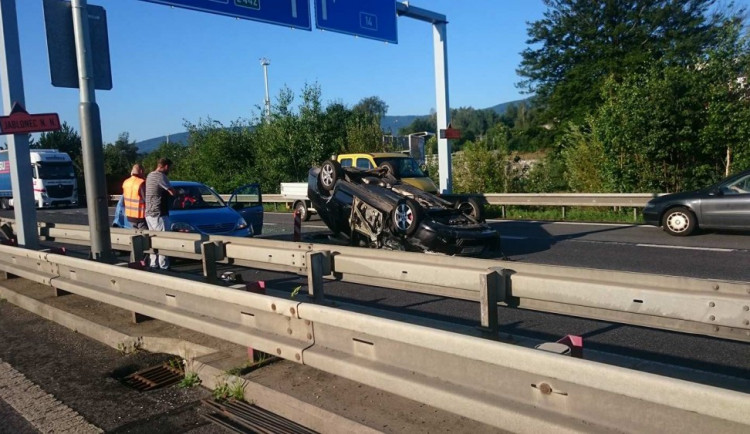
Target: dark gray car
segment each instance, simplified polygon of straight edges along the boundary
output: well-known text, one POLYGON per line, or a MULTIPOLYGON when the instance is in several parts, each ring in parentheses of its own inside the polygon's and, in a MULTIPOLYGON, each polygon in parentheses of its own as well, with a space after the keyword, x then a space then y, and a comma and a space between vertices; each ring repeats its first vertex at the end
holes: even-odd
POLYGON ((710 187, 695 191, 670 194, 658 197, 649 201, 644 210, 645 223, 663 227, 667 233, 677 236, 688 236, 698 228, 711 229, 750 230, 750 169, 730 177, 710 187))

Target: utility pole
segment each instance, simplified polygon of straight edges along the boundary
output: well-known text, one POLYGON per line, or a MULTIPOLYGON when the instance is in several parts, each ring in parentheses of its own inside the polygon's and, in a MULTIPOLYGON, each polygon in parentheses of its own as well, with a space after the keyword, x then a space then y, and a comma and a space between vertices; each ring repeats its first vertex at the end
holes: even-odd
POLYGON ((266 122, 270 122, 271 110, 269 92, 268 77, 267 68, 270 64, 270 60, 266 58, 261 58, 260 61, 264 71, 265 89, 265 99, 264 103, 265 107, 265 118, 266 122))

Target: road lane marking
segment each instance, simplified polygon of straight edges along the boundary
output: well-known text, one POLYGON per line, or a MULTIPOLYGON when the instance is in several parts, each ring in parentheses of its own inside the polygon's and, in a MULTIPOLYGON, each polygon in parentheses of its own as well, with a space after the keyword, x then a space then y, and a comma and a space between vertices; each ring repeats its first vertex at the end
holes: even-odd
POLYGON ((47 393, 11 366, 0 359, 0 399, 6 402, 20 415, 41 432, 60 432, 91 433, 103 433, 104 431, 84 420, 82 416, 58 400, 52 395, 47 393))
POLYGON ((694 250, 706 251, 723 252, 733 252, 737 249, 719 248, 700 247, 680 246, 668 245, 646 244, 636 244, 637 247, 643 247, 664 248, 671 249, 694 250))
POLYGON ((511 236, 501 235, 502 240, 503 239, 514 240, 525 240, 529 239, 529 237, 521 236, 511 236))

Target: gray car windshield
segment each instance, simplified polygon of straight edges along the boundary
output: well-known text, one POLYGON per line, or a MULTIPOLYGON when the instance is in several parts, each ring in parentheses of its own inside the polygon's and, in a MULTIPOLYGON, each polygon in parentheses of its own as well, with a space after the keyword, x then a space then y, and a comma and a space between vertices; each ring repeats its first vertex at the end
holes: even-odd
POLYGON ((226 207, 225 203, 214 191, 207 187, 202 185, 198 186, 175 186, 175 196, 174 196, 171 209, 176 210, 201 209, 217 208, 226 207))

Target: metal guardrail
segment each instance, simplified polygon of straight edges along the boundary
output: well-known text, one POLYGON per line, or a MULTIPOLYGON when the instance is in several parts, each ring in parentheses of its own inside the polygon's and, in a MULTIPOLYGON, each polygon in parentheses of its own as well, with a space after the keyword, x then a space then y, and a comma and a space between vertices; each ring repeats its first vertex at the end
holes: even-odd
POLYGON ((599 432, 603 431, 687 433, 700 432, 744 433, 750 431, 750 395, 517 346, 304 302, 268 296, 60 255, 0 245, 0 270, 60 289, 272 354, 480 421, 505 430, 517 432, 599 432))
MULTIPOLYGON (((662 194, 640 193, 625 193, 621 194, 599 193, 487 193, 483 195, 489 204, 502 206, 517 205, 540 206, 577 206, 643 208, 648 201, 662 194)), ((263 201, 269 203, 290 203, 295 200, 278 194, 263 194, 263 201)), ((112 195, 109 200, 116 203, 119 199, 120 195, 112 195)), ((228 200, 231 195, 221 194, 222 199, 228 200)))
MULTIPOLYGON (((203 260, 206 277, 215 279, 215 262, 307 275, 311 291, 322 297, 322 278, 383 287, 480 302, 480 316, 482 327, 497 328, 497 309, 491 308, 497 302, 509 306, 736 340, 750 342, 750 282, 742 282, 522 263, 406 252, 386 251, 354 247, 271 240, 163 232, 152 233, 113 228, 110 235, 113 248, 141 254, 155 248, 164 255, 203 260), (314 264, 310 255, 318 251, 314 264)), ((88 245, 89 231, 87 226, 40 223, 39 231, 42 239, 66 243, 88 245)))

